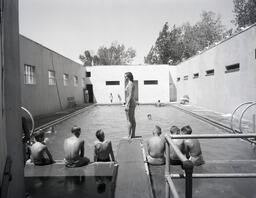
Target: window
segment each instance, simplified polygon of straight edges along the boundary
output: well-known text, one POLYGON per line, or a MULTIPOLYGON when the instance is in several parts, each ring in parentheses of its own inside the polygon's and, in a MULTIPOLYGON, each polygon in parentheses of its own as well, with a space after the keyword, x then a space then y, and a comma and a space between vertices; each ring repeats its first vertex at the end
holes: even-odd
POLYGON ((51 70, 48 70, 48 85, 56 85, 56 82, 55 71, 51 70))
POLYGON ((185 80, 188 80, 188 75, 186 75, 182 78, 185 80))
POLYGON ((193 75, 193 79, 199 78, 199 73, 194 73, 193 75))
POLYGON ((28 65, 24 65, 24 84, 36 84, 35 73, 35 66, 28 65))
POLYGON ((82 87, 85 88, 86 86, 86 79, 84 78, 82 78, 82 87))
POLYGON ((63 74, 63 82, 64 86, 68 86, 69 76, 68 74, 63 74))
POLYGON ((86 72, 86 77, 91 77, 91 72, 86 72))
POLYGON ((157 85, 158 84, 158 80, 144 80, 144 85, 157 85))
POLYGON ((106 85, 120 85, 120 81, 106 81, 106 85))
POLYGON ((212 70, 207 70, 206 72, 206 76, 214 75, 214 69, 210 69, 212 70))
POLYGON ((240 70, 240 65, 238 62, 237 64, 229 65, 230 66, 225 66, 226 70, 225 73, 228 73, 238 71, 240 70))
POLYGON ((180 77, 178 77, 177 80, 178 83, 180 81, 180 77))
POLYGON ((74 86, 77 87, 78 85, 78 76, 74 76, 74 86))

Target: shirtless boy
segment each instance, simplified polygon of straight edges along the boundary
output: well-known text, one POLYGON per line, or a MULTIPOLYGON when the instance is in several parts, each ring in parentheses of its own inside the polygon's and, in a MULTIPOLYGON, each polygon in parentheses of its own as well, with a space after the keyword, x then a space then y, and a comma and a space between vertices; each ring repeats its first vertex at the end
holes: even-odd
MULTIPOLYGON (((170 145, 170 163, 173 165, 180 165, 182 164, 180 160, 174 151, 174 150, 170 145)), ((185 153, 184 140, 182 139, 172 139, 174 143, 175 143, 182 153, 185 153)), ((179 135, 180 133, 180 129, 176 126, 172 126, 170 130, 170 134, 175 135, 179 135)))
POLYGON ((165 163, 165 159, 164 155, 165 149, 165 142, 164 138, 161 137, 161 129, 159 126, 155 126, 155 128, 153 132, 153 137, 150 138, 147 142, 148 155, 147 158, 149 164, 156 165, 161 165, 165 163))
MULTIPOLYGON (((184 142, 185 148, 189 155, 189 160, 191 160, 195 166, 199 166, 205 163, 203 159, 202 153, 199 140, 195 139, 185 139, 184 142)), ((188 125, 181 128, 182 133, 188 135, 192 134, 192 128, 188 125)))
POLYGON ((72 136, 64 140, 66 141, 64 141, 65 163, 66 167, 72 168, 75 167, 80 167, 88 164, 90 160, 88 158, 84 157, 84 140, 80 139, 81 129, 80 127, 74 126, 71 130, 72 136))
POLYGON ((110 140, 105 140, 105 135, 103 131, 104 130, 99 129, 96 133, 96 136, 98 140, 94 142, 94 160, 95 162, 99 161, 104 162, 115 161, 114 152, 113 154, 112 144, 110 140))
POLYGON ((44 142, 44 132, 41 130, 38 131, 34 133, 35 143, 31 146, 30 151, 31 149, 31 160, 34 164, 39 166, 48 165, 54 163, 54 161, 51 154, 48 149, 44 142), (46 156, 48 157, 45 157, 46 156))

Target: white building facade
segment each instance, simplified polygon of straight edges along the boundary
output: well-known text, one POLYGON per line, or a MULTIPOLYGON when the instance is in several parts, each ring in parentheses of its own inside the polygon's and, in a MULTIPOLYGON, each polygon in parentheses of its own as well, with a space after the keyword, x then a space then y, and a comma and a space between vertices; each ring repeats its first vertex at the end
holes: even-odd
POLYGON ((106 104, 110 103, 110 95, 112 92, 113 98, 113 103, 120 103, 118 95, 121 97, 121 101, 124 102, 125 94, 125 83, 124 74, 131 71, 134 77, 134 82, 136 87, 135 96, 139 103, 154 103, 159 100, 165 103, 170 101, 169 79, 170 77, 169 72, 171 67, 167 65, 151 65, 139 66, 134 66, 100 66, 86 67, 86 82, 87 86, 91 84, 93 87, 94 102, 96 102, 99 104, 106 104))

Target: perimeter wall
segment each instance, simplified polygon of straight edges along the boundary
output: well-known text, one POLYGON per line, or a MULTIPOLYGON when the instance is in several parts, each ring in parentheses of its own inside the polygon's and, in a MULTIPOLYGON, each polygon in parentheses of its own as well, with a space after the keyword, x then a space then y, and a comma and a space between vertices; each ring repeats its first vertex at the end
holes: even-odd
POLYGON ((173 75, 177 89, 177 96, 178 100, 185 95, 189 95, 190 103, 196 105, 210 109, 219 112, 226 113, 230 113, 234 110, 236 106, 244 102, 251 101, 256 101, 256 25, 254 25, 249 28, 237 34, 215 46, 181 63, 176 66, 176 74, 173 75))
POLYGON ((20 36, 20 57, 21 91, 22 97, 21 95, 22 106, 28 109, 34 116, 56 112, 68 108, 70 100, 74 99, 76 104, 80 104, 84 102, 83 88, 85 87, 83 80, 85 77, 85 68, 81 65, 39 44, 21 35, 20 36), (26 84, 24 80, 25 76, 25 65, 31 66, 36 69, 34 74, 35 78, 35 82, 31 84, 26 84), (51 86, 49 83, 49 71, 54 71, 56 84, 51 86), (69 75, 65 86, 64 84, 63 74, 69 75), (75 85, 74 78, 75 76, 77 76, 79 81, 75 85))

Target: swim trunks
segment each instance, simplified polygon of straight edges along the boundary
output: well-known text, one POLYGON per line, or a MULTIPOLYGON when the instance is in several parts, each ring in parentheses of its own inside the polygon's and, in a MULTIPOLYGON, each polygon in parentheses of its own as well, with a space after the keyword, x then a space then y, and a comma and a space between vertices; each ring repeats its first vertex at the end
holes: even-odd
POLYGON ((165 158, 164 157, 160 158, 154 158, 149 155, 148 154, 147 159, 148 163, 152 165, 164 165, 165 163, 165 158))

